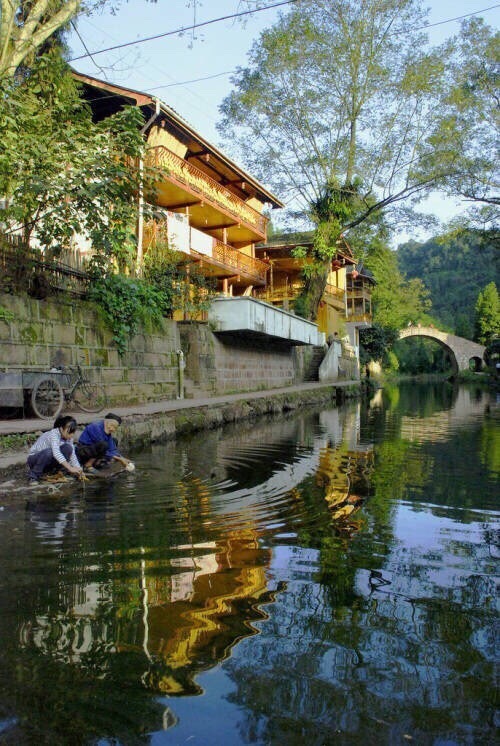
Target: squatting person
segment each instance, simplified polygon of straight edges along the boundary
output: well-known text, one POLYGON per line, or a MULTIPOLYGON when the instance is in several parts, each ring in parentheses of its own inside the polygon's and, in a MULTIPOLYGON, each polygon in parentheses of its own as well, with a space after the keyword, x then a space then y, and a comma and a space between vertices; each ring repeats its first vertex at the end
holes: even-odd
POLYGON ((80 478, 82 474, 82 468, 77 458, 72 440, 77 427, 76 419, 67 415, 56 418, 52 429, 42 434, 29 450, 27 461, 28 471, 28 478, 30 482, 38 482, 43 475, 53 472, 62 467, 69 473, 80 478))
MULTIPOLYGON (((87 425, 80 436, 77 448, 77 454, 81 462, 85 459, 88 452, 83 450, 90 447, 98 447, 101 453, 104 452, 101 458, 106 462, 117 461, 130 470, 134 470, 134 465, 119 452, 114 435, 122 421, 119 415, 112 413, 108 413, 103 420, 98 420, 87 425)), ((99 459, 95 461, 95 466, 100 465, 99 459)))

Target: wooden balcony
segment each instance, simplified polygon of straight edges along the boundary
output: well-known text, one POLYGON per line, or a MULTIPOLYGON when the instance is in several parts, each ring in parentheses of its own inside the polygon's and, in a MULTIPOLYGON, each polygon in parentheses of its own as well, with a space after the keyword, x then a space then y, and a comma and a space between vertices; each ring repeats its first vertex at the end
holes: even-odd
POLYGON ((347 319, 346 317, 347 322, 351 322, 367 324, 371 325, 372 321, 372 313, 352 312, 349 309, 347 313, 347 319))
POLYGON ((272 304, 280 304, 286 301, 293 301, 300 292, 302 285, 299 283, 289 284, 270 285, 264 288, 256 288, 253 293, 254 297, 272 304))
POLYGON ((345 290, 329 283, 327 283, 325 287, 324 296, 325 300, 329 301, 336 309, 345 312, 346 303, 345 290))
POLYGON ((268 267, 267 263, 255 258, 249 256, 219 241, 215 241, 211 262, 226 269, 230 269, 232 274, 237 274, 252 279, 255 284, 265 284, 268 267))
POLYGON ((147 151, 145 163, 147 167, 155 170, 159 177, 156 183, 155 203, 174 211, 179 211, 184 208, 189 208, 190 224, 211 233, 221 240, 225 230, 227 238, 231 243, 255 242, 265 239, 268 219, 206 173, 163 146, 156 146, 147 151))
MULTIPOLYGON (((212 239, 213 243, 211 253, 201 253, 192 248, 190 242, 184 246, 176 246, 176 250, 191 257, 193 261, 199 263, 204 273, 208 276, 222 279, 236 275, 240 276, 240 282, 235 284, 252 285, 265 285, 268 267, 267 263, 247 255, 240 251, 216 239, 212 239)), ((145 253, 151 248, 159 246, 168 250, 168 231, 165 223, 153 221, 145 223, 143 243, 145 253)))

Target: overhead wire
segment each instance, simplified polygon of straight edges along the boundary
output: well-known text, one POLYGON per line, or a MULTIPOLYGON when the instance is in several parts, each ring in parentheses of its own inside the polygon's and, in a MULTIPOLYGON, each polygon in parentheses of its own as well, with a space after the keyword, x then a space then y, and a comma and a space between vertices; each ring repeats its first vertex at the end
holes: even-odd
MULTIPOLYGON (((224 16, 206 21, 193 24, 159 34, 134 40, 91 52, 71 58, 67 61, 72 62, 91 56, 111 51, 129 46, 133 46, 173 35, 181 34, 194 29, 238 17, 298 2, 300 0, 282 0, 284 1, 267 6, 224 16)), ((472 12, 441 21, 415 28, 412 31, 424 30, 456 21, 498 8, 500 4, 495 5, 472 12)), ((398 31, 393 34, 399 34, 403 32, 398 31)))
POLYGON ((143 43, 169 36, 181 34, 191 30, 227 20, 248 15, 286 5, 298 2, 298 0, 281 0, 283 1, 271 5, 240 12, 197 23, 182 27, 155 35, 116 45, 100 50, 94 51, 90 53, 71 58, 69 61, 70 62, 85 58, 91 54, 95 55, 111 51, 129 46, 133 46, 143 43))
MULTIPOLYGON (((90 53, 78 33, 78 35, 84 47, 87 51, 87 54, 71 58, 67 62, 71 62, 98 54, 141 43, 170 35, 178 34, 205 25, 247 14, 276 7, 298 1, 299 0, 286 0, 286 2, 281 2, 274 5, 230 15, 186 27, 158 35, 120 44, 90 53)), ((164 84, 144 89, 144 92, 147 92, 164 88, 186 85, 228 75, 238 71, 236 67, 234 69, 185 81, 176 81, 168 84, 164 84)), ((500 7, 500 3, 476 11, 422 26, 411 30, 414 31, 423 30, 465 19, 500 7)), ((403 32, 393 32, 400 34, 403 32)))

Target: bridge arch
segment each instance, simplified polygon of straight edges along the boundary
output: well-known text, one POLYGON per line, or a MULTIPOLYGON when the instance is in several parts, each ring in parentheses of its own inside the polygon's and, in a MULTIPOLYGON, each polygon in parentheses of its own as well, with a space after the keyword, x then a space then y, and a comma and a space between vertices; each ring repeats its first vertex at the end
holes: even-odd
POLYGON ((455 372, 472 369, 477 371, 482 370, 485 365, 485 357, 486 347, 461 337, 443 332, 433 327, 424 327, 411 325, 401 330, 399 334, 399 339, 403 339, 416 336, 429 338, 433 339, 448 350, 450 354, 450 358, 455 372))

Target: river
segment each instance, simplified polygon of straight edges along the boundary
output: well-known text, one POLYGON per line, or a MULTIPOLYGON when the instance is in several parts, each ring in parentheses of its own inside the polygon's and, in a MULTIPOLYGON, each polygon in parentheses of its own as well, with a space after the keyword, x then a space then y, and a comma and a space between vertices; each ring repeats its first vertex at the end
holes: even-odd
POLYGON ((368 399, 328 410, 315 409, 236 425, 153 446, 135 453, 136 472, 39 498, 7 500, 0 507, 0 744, 190 745, 223 746, 242 744, 464 744, 493 743, 500 717, 495 705, 498 639, 498 488, 500 472, 499 404, 492 393, 471 388, 440 385, 385 387, 368 399))

